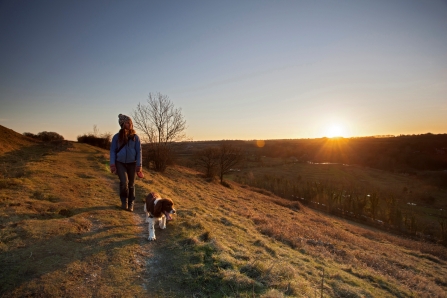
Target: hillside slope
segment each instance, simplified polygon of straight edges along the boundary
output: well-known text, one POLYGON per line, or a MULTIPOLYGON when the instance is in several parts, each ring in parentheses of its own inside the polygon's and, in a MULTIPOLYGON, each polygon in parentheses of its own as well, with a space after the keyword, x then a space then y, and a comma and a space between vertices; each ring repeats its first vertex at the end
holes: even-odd
MULTIPOLYGON (((447 289, 447 256, 445 247, 404 239, 360 225, 325 215, 303 207, 296 203, 260 193, 234 184, 231 189, 217 184, 207 182, 195 172, 185 168, 169 169, 165 175, 154 175, 151 184, 152 188, 174 199, 179 206, 179 216, 164 233, 170 236, 154 244, 155 254, 159 259, 155 263, 168 265, 154 285, 167 285, 176 294, 184 292, 202 297, 230 297, 260 295, 265 294, 270 297, 293 296, 313 296, 320 293, 324 271, 323 293, 331 297, 443 297, 447 289)), ((164 297, 169 296, 166 287, 156 287, 152 289, 164 297)))
POLYGON ((39 142, 39 141, 33 139, 25 136, 14 131, 1 125, 0 126, 0 155, 14 150, 18 150, 24 147, 30 146, 35 144, 39 142))
POLYGON ((145 179, 137 181, 137 202, 134 214, 120 210, 117 196, 118 178, 108 172, 108 152, 85 144, 64 142, 57 145, 39 144, 0 154, 0 265, 0 296, 5 297, 104 297, 108 296, 133 297, 314 297, 322 292, 325 297, 443 297, 447 291, 447 250, 441 246, 407 240, 316 212, 259 190, 232 184, 230 188, 204 180, 200 174, 190 169, 179 167, 170 168, 163 174, 146 171, 145 179), (165 230, 156 230, 157 242, 148 242, 142 200, 149 191, 155 191, 174 200, 178 214, 165 230))

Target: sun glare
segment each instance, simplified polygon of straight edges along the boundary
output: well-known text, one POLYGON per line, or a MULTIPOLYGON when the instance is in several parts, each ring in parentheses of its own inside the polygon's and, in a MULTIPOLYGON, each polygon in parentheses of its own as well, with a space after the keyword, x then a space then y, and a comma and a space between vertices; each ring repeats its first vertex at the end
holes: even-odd
POLYGON ((346 132, 342 125, 337 124, 333 124, 329 126, 327 130, 327 137, 331 138, 338 137, 342 137, 344 136, 346 132))
POLYGON ((257 140, 256 143, 256 145, 260 148, 264 147, 265 145, 265 141, 263 140, 257 140))

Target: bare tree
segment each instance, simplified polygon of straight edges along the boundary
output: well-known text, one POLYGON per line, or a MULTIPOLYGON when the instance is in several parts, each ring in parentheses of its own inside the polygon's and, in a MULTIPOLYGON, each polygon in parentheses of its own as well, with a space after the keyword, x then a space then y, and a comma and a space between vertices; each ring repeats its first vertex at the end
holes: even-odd
POLYGON ((95 137, 99 137, 99 130, 96 124, 94 124, 93 127, 93 136, 95 137))
POLYGON ((199 167, 199 168, 204 169, 206 177, 208 178, 212 178, 215 176, 219 158, 220 154, 220 152, 219 148, 215 147, 208 147, 204 149, 199 151, 197 151, 194 155, 195 164, 199 167))
POLYGON ((228 174, 232 168, 242 162, 244 156, 241 148, 233 146, 230 142, 222 142, 219 149, 218 165, 218 170, 220 178, 220 182, 223 183, 223 175, 228 174))
POLYGON ((375 193, 371 193, 373 194, 368 197, 369 199, 370 206, 369 206, 371 214, 373 220, 376 220, 376 216, 378 212, 379 206, 379 196, 375 193))
POLYGON ((172 158, 172 143, 185 139, 186 122, 183 116, 180 108, 175 108, 169 97, 160 93, 150 93, 147 100, 147 105, 139 103, 132 115, 135 128, 143 132, 142 140, 148 143, 149 147, 147 158, 149 164, 152 162, 156 171, 163 172, 172 158))

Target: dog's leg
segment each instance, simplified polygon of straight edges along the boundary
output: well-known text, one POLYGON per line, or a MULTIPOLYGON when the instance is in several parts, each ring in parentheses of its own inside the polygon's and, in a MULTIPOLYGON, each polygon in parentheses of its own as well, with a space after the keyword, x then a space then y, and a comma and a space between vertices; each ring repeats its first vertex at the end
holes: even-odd
POLYGON ((148 240, 151 241, 156 240, 155 234, 155 230, 154 226, 155 222, 154 223, 155 219, 154 218, 150 218, 149 216, 148 221, 148 225, 149 235, 148 240))
POLYGON ((166 229, 166 217, 167 216, 163 215, 162 216, 160 219, 159 225, 160 229, 166 229))
POLYGON ((145 222, 148 223, 149 223, 149 213, 146 208, 146 202, 144 205, 144 213, 146 214, 146 218, 145 222))

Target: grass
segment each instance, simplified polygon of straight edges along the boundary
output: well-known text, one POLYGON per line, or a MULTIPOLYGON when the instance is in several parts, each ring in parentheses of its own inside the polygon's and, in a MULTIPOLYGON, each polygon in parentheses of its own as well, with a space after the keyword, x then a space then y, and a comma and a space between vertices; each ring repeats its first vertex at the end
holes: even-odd
POLYGON ((86 296, 102 296, 102 292, 125 297, 129 293, 143 293, 141 287, 135 280, 136 273, 143 270, 135 262, 135 251, 139 251, 139 238, 135 236, 136 229, 132 214, 119 212, 114 177, 106 173, 107 156, 105 152, 89 146, 66 142, 58 145, 40 144, 8 152, 0 157, 2 189, 0 189, 0 223, 1 227, 0 260, 2 267, 0 275, 0 292, 3 297, 18 297, 29 296, 48 297, 77 296, 81 293, 86 296))
POLYGON ((320 213, 304 207, 288 206, 289 202, 281 198, 268 196, 233 184, 231 188, 207 182, 193 171, 185 168, 169 169, 165 175, 155 175, 152 186, 173 199, 181 206, 176 221, 170 222, 168 228, 153 247, 158 258, 167 262, 165 272, 151 291, 160 297, 181 297, 185 296, 206 297, 248 297, 265 295, 269 297, 298 296, 312 297, 321 291, 322 270, 326 272, 324 294, 331 297, 403 297, 426 296, 441 297, 445 294, 446 252, 445 247, 402 238, 320 213))
POLYGON ((118 178, 108 172, 107 151, 83 144, 65 142, 57 147, 41 144, 3 153, 0 157, 0 261, 2 268, 0 275, 0 296, 6 297, 296 297, 335 297, 443 297, 447 291, 447 248, 438 245, 402 238, 364 226, 318 212, 260 190, 242 186, 228 180, 229 187, 207 181, 196 171, 182 167, 171 167, 163 174, 146 171, 145 179, 137 181, 137 201, 134 214, 119 210, 118 178), (156 229, 157 241, 148 243, 143 211, 143 198, 150 191, 155 191, 174 200, 178 213, 165 230, 156 229))

